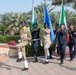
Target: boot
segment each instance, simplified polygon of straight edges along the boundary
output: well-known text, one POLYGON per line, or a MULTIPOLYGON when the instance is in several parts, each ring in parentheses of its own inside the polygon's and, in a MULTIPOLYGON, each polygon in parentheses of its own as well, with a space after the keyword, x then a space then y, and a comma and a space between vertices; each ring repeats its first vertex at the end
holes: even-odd
POLYGON ((64 64, 63 63, 63 60, 61 60, 60 65, 64 64))
POLYGON ((20 60, 19 58, 15 61, 18 62, 22 61, 22 57, 20 60))
POLYGON ((35 62, 38 62, 37 55, 37 54, 36 52, 34 59, 35 57, 35 62))
POLYGON ((28 70, 28 63, 26 59, 24 62, 24 69, 23 67, 22 71, 28 70))
POLYGON ((18 59, 15 61, 18 62, 22 61, 22 53, 20 51, 18 54, 18 59))
POLYGON ((44 64, 48 64, 49 62, 47 59, 44 63, 44 64))
POLYGON ((22 70, 23 71, 27 70, 29 69, 24 67, 22 70))

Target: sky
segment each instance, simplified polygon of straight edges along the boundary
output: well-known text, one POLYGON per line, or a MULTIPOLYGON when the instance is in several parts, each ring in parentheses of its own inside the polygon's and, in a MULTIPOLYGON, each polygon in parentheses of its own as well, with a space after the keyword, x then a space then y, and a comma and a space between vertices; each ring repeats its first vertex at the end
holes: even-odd
MULTIPOLYGON (((31 10, 32 10, 32 0, 0 0, 0 14, 4 14, 3 13, 14 11, 12 12, 27 12, 31 10)), ((34 0, 34 6, 40 5, 41 2, 43 2, 43 0, 34 0)))
MULTIPOLYGON (((0 0, 0 14, 4 14, 4 13, 13 11, 14 12, 27 12, 31 10, 32 10, 32 0, 0 0)), ((43 3, 43 0, 42 0, 34 0, 34 6, 40 5, 42 1, 43 3)), ((50 1, 47 1, 47 3, 50 3, 50 1)), ((56 10, 59 10, 59 8, 56 8, 56 10)))

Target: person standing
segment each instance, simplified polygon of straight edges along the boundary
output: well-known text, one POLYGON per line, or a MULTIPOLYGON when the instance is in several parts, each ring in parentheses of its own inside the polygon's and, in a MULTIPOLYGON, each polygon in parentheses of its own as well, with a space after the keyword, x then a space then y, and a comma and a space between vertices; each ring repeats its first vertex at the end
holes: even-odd
POLYGON ((31 36, 30 31, 27 27, 26 25, 26 21, 22 21, 21 24, 20 37, 20 41, 21 41, 17 46, 18 54, 18 58, 16 62, 20 62, 22 59, 23 56, 24 64, 24 69, 23 67, 22 71, 28 70, 28 63, 26 57, 26 53, 25 46, 28 45, 28 40, 31 40, 31 36))
POLYGON ((43 39, 43 42, 45 54, 45 64, 49 63, 48 58, 50 54, 49 53, 49 49, 51 45, 51 39, 50 34, 49 23, 45 23, 44 26, 43 33, 43 37, 42 35, 43 39))
POLYGON ((70 28, 68 32, 69 32, 69 36, 70 40, 69 44, 70 56, 70 60, 71 62, 76 54, 76 30, 74 29, 74 25, 72 24, 70 24, 69 28, 70 28), (73 48, 74 46, 74 50, 73 52, 73 48))
POLYGON ((60 64, 63 64, 63 61, 65 57, 65 51, 67 44, 66 34, 65 25, 63 24, 61 24, 60 27, 58 38, 59 45, 60 51, 60 64))
POLYGON ((40 28, 38 28, 38 24, 36 23, 35 22, 32 34, 32 44, 34 52, 35 62, 38 62, 37 56, 39 56, 37 54, 39 42, 40 40, 39 34, 40 32, 40 28))
POLYGON ((56 44, 57 52, 58 56, 60 56, 59 44, 58 40, 59 32, 60 28, 58 23, 55 27, 55 34, 56 36, 55 41, 57 45, 56 44))

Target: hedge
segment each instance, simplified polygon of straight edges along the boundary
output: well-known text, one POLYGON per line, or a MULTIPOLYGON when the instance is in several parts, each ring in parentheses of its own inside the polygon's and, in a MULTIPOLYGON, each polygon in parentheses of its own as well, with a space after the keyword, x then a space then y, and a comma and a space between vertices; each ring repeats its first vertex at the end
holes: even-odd
POLYGON ((17 41, 21 38, 20 37, 19 35, 15 35, 11 36, 12 35, 6 35, 5 37, 7 42, 11 40, 13 40, 17 42, 19 42, 17 41))
MULTIPOLYGON (((13 40, 17 42, 19 42, 17 41, 21 38, 20 37, 19 35, 15 35, 11 36, 12 35, 6 35, 4 36, 0 35, 0 43, 6 43, 11 40, 13 40)), ((29 56, 33 56, 34 54, 34 52, 32 48, 32 44, 31 46, 28 42, 28 45, 24 48, 26 48, 26 55, 29 56)), ((39 46, 41 45, 39 43, 38 52, 39 57, 40 56, 44 55, 43 47, 39 46)))
MULTIPOLYGON (((29 44, 25 47, 26 49, 26 55, 29 56, 34 56, 34 51, 32 47, 32 43, 31 45, 29 44)), ((44 55, 44 51, 42 46, 39 44, 38 49, 38 56, 43 56, 44 55)))
POLYGON ((0 43, 6 43, 6 37, 1 35, 0 36, 0 43))
POLYGON ((18 42, 18 41, 20 37, 19 35, 12 35, 14 36, 8 35, 4 36, 0 35, 0 43, 6 43, 11 40, 13 40, 17 42, 18 42))
MULTIPOLYGON (((4 36, 0 35, 0 43, 6 43, 11 40, 13 40, 17 42, 19 42, 17 41, 21 38, 20 37, 19 35, 13 35, 15 36, 8 35, 4 36)), ((32 42, 31 42, 30 41, 26 47, 25 46, 26 50, 26 55, 29 56, 34 56, 34 52, 32 46, 32 42), (30 46, 30 42, 31 44, 30 46)), ((43 46, 42 47, 39 43, 38 52, 38 56, 43 56, 44 55, 44 51, 43 46)), ((51 48, 54 54, 55 48, 55 43, 53 43, 51 47, 51 48)))

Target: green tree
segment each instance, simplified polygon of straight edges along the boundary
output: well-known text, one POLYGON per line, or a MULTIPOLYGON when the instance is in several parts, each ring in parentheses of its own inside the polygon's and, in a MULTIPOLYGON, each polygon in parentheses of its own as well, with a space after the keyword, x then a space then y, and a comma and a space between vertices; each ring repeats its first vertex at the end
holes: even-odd
POLYGON ((1 33, 0 34, 5 35, 7 30, 7 26, 6 26, 2 24, 0 24, 0 31, 1 33))
MULTIPOLYGON (((68 5, 74 8, 75 10, 76 8, 76 0, 63 0, 63 2, 65 5, 68 5)), ((62 0, 52 0, 52 5, 61 5, 62 1, 62 0)))
POLYGON ((28 18, 26 17, 28 17, 27 14, 28 13, 15 12, 17 13, 12 12, 10 13, 6 13, 0 16, 2 17, 1 23, 6 26, 8 26, 7 33, 9 30, 9 34, 13 35, 18 33, 19 31, 20 26, 20 22, 23 20, 26 20, 26 22, 28 18))

